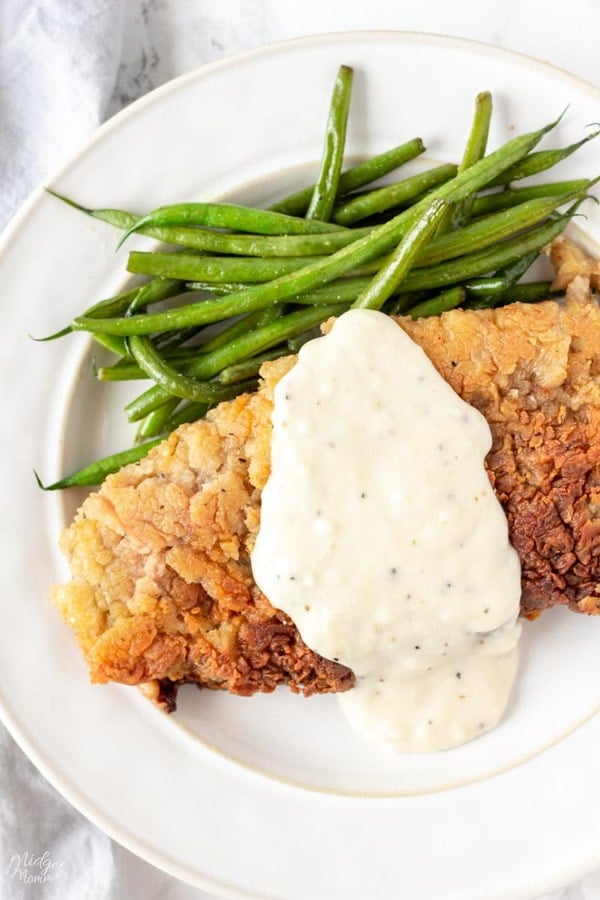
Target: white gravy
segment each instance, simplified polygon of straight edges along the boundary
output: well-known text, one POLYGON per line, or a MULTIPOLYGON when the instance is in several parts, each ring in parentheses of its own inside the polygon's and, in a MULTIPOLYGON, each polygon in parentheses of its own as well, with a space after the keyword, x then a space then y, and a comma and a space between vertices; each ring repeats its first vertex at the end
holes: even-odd
POLYGON ((480 413, 465 403, 438 374, 424 352, 388 316, 369 310, 350 310, 336 321, 330 333, 303 346, 297 363, 276 386, 271 457, 272 471, 262 495, 260 530, 251 559, 256 582, 274 606, 285 611, 295 623, 306 644, 321 655, 347 665, 356 675, 355 687, 338 696, 347 719, 359 732, 403 752, 434 752, 461 744, 494 727, 504 712, 518 664, 520 566, 517 554, 509 544, 506 519, 482 465, 491 444, 490 428, 480 413))

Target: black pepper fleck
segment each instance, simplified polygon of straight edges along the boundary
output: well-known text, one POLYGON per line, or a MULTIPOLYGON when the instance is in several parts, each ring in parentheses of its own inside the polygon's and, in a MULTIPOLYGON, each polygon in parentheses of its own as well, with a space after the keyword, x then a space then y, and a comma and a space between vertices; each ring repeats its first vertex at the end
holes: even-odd
POLYGON ((462 673, 458 672, 456 674, 457 679, 461 679, 461 674, 462 673))

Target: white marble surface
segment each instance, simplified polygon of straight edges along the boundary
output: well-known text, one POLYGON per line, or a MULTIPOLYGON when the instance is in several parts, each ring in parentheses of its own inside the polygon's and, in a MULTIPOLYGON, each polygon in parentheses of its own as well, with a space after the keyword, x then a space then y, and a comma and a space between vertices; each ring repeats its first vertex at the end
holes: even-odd
MULTIPOLYGON (((544 0, 422 0, 418 3, 395 0, 369 0, 368 4, 345 0, 169 0, 125 0, 121 62, 108 115, 167 80, 201 64, 263 44, 307 34, 368 29, 389 29, 440 33, 476 39, 551 61, 592 82, 600 83, 597 42, 600 31, 600 0, 573 0, 566 6, 554 6, 544 0)), ((207 895, 163 874, 122 849, 115 846, 119 875, 118 897, 136 900, 206 900, 207 895)), ((600 871, 545 896, 542 900, 598 900, 600 896, 600 871)))

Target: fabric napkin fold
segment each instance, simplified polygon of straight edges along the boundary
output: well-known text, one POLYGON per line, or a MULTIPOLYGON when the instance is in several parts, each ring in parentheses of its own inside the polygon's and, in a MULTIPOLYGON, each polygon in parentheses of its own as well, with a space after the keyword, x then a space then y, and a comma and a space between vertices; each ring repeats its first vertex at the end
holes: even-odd
POLYGON ((4 226, 30 191, 73 153, 82 140, 105 118, 117 75, 121 56, 124 4, 119 0, 2 0, 0 7, 0 169, 3 187, 0 192, 0 230, 4 226))

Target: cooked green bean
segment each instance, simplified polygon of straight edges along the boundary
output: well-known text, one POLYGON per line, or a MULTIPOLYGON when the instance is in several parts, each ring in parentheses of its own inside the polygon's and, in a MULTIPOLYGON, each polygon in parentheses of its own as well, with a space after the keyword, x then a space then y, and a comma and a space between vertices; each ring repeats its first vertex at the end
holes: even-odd
MULTIPOLYGON (((285 315, 277 320, 238 337, 226 345, 197 359, 189 368, 188 375, 202 380, 214 377, 224 369, 250 356, 257 355, 282 342, 289 338, 301 333, 332 316, 338 315, 348 307, 338 304, 334 306, 302 309, 285 315)), ((126 406, 130 421, 138 421, 170 397, 160 386, 154 386, 126 406)))
POLYGON ((137 310, 173 297, 182 292, 181 281, 169 279, 155 278, 131 290, 107 299, 98 302, 86 310, 83 315, 94 318, 104 318, 123 314, 133 306, 137 310))
POLYGON ((172 366, 157 352, 152 343, 147 337, 134 335, 128 339, 131 353, 141 369, 167 393, 173 396, 191 400, 195 402, 210 403, 218 402, 229 397, 230 393, 225 386, 214 382, 200 382, 179 372, 172 366))
POLYGON ((347 123, 352 89, 353 69, 343 65, 338 70, 331 99, 326 129, 322 159, 316 182, 306 215, 308 220, 320 220, 326 222, 330 220, 339 185, 339 179, 342 167, 345 143, 347 123))
POLYGON ((479 219, 455 231, 437 236, 419 253, 416 264, 419 268, 424 265, 430 265, 475 251, 484 249, 542 222, 558 207, 574 199, 576 195, 570 194, 557 197, 535 199, 479 219))
POLYGON ((224 384, 233 384, 258 375, 261 367, 265 362, 274 360, 290 353, 288 345, 282 347, 278 347, 257 356, 250 357, 244 361, 227 367, 220 372, 219 377, 219 381, 224 384))
POLYGON ((169 243, 196 250, 229 255, 265 257, 303 257, 315 255, 327 255, 349 244, 371 231, 371 226, 342 231, 334 231, 324 234, 265 236, 256 236, 248 234, 237 235, 197 228, 139 229, 140 233, 147 235, 167 244, 169 243))
MULTIPOLYGON (((415 264, 419 267, 429 266, 460 254, 465 255, 476 250, 483 249, 514 235, 517 231, 532 227, 545 219, 556 207, 571 199, 573 195, 555 197, 533 200, 474 222, 458 231, 435 238, 419 253, 415 264)), ((333 294, 331 288, 320 295, 318 289, 296 298, 300 303, 326 303, 338 301, 350 301, 356 297, 353 283, 347 285, 340 281, 333 294)), ((193 258, 187 257, 183 265, 192 267, 197 263, 193 258)), ((167 256, 156 254, 156 259, 160 262, 167 256)), ((176 255, 177 264, 184 258, 176 255)), ((379 261, 374 268, 380 269, 379 261)), ((358 290, 365 289, 363 284, 358 290)))
POLYGON ((300 334, 288 339, 286 343, 288 352, 294 354, 298 352, 305 343, 318 337, 321 336, 322 332, 320 327, 314 327, 300 334))
POLYGON ((589 141, 595 139, 600 133, 599 129, 565 148, 540 151, 531 154, 505 172, 494 180, 490 186, 499 186, 534 175, 547 170, 560 162, 572 154, 589 141))
MULTIPOLYGON (((501 287, 492 287, 487 294, 480 292, 476 308, 488 308, 501 305, 509 289, 513 288, 535 261, 538 255, 537 250, 525 250, 522 255, 503 265, 495 273, 495 278, 500 279, 501 287)), ((472 286, 469 290, 469 294, 473 293, 472 286)))
POLYGON ((128 349, 125 337, 110 335, 94 334, 93 338, 98 344, 118 356, 128 356, 128 349))
POLYGON ((270 211, 232 204, 218 203, 182 203, 160 207, 141 217, 125 231, 117 246, 120 247, 127 238, 142 227, 161 227, 198 226, 222 228, 265 235, 309 234, 324 233, 341 228, 341 226, 316 220, 308 220, 270 211))
POLYGON ((577 179, 567 181, 536 185, 528 187, 498 191, 475 198, 471 211, 472 217, 477 217, 522 203, 526 201, 546 197, 573 194, 583 194, 592 187, 595 181, 586 179, 577 179))
POLYGON ((444 164, 412 176, 394 184, 385 186, 354 198, 350 198, 335 208, 334 215, 334 222, 348 226, 360 220, 392 208, 407 204, 433 188, 450 181, 457 173, 457 167, 452 164, 444 164))
POLYGON ((503 243, 496 247, 479 251, 464 257, 434 266, 415 269, 408 274, 402 287, 408 291, 437 288, 452 285, 497 269, 521 258, 526 254, 536 252, 560 234, 564 229, 568 216, 562 216, 513 239, 503 243))
POLYGON ((407 275, 421 249, 432 236, 449 209, 449 204, 441 198, 433 200, 420 219, 416 221, 403 237, 396 249, 364 290, 359 295, 353 304, 353 308, 361 308, 379 310, 387 300, 397 289, 407 275))
MULTIPOLYGON (((136 435, 136 443, 153 438, 157 436, 165 433, 167 423, 176 409, 180 402, 179 398, 173 398, 156 409, 147 416, 139 423, 136 435)), ((206 403, 204 408, 209 408, 206 403)))
POLYGON ((161 443, 161 438, 137 446, 105 457, 50 485, 44 485, 35 471, 34 473, 39 487, 45 490, 56 490, 74 486, 91 486, 100 484, 107 476, 117 471, 125 465, 138 461, 148 454, 151 449, 161 443))
MULTIPOLYGON (((207 300, 178 309, 156 314, 95 321, 87 317, 79 317, 73 321, 73 329, 112 334, 147 334, 222 320, 230 316, 257 310, 330 282, 357 267, 378 257, 395 246, 412 223, 424 212, 433 197, 428 197, 376 228, 369 234, 319 262, 265 284, 260 284, 215 300, 207 300)), ((539 130, 516 137, 457 176, 452 181, 437 188, 434 195, 453 202, 461 200, 483 187, 498 174, 527 154, 557 122, 553 122, 539 130)))
POLYGON ((176 348, 180 348, 190 340, 199 336, 203 330, 201 327, 191 327, 193 328, 182 329, 157 335, 154 339, 155 346, 161 353, 170 352, 176 348))
POLYGON ((460 306, 464 301, 466 294, 466 290, 462 287, 458 286, 441 293, 437 296, 424 301, 414 306, 407 311, 412 319, 422 318, 437 315, 460 306))
POLYGON ((248 284, 264 283, 287 274, 296 272, 310 264, 328 257, 253 258, 196 256, 191 254, 175 254, 155 252, 133 251, 129 255, 127 266, 128 271, 134 274, 154 275, 163 278, 176 278, 186 281, 203 281, 217 283, 239 281, 248 284))
MULTIPOLYGON (((486 151, 493 107, 491 93, 482 91, 476 98, 474 115, 471 129, 458 170, 460 172, 464 171, 484 156, 486 151)), ((466 222, 469 218, 474 199, 474 194, 453 206, 450 215, 451 228, 456 229, 466 222)))
POLYGON ((208 411, 212 407, 205 404, 200 404, 187 401, 183 401, 182 403, 177 405, 177 407, 170 417, 164 424, 164 431, 169 434, 181 425, 190 422, 192 422, 204 417, 208 411))
POLYGON ((201 349, 203 353, 208 353, 218 349, 238 337, 256 328, 259 328, 277 319, 281 314, 281 306, 275 305, 243 316, 227 325, 201 345, 201 349))
MULTIPOLYGON (((270 235, 232 234, 195 227, 145 227, 137 227, 137 232, 166 244, 174 244, 192 250, 231 255, 270 257, 288 257, 319 255, 326 255, 348 244, 370 232, 372 227, 339 230, 316 234, 270 235)), ((115 209, 88 209, 53 191, 47 190, 54 196, 84 213, 121 229, 126 229, 136 224, 139 218, 132 213, 115 209)))
MULTIPOLYGON (((155 279, 147 283, 110 298, 99 301, 85 311, 84 315, 95 318, 118 316, 124 314, 141 292, 144 291, 148 304, 160 301, 181 292, 180 282, 168 282, 161 279, 155 279)), ((34 339, 40 341, 50 341, 66 335, 73 331, 70 325, 46 337, 34 339)), ((104 341, 98 341, 115 353, 121 352, 116 346, 118 342, 104 341)))
MULTIPOLYGON (((357 164, 341 174, 338 187, 338 197, 359 189, 383 177, 402 165, 422 154, 426 150, 421 138, 415 138, 409 141, 357 164)), ((290 215, 301 216, 306 213, 315 187, 314 184, 293 193, 272 205, 269 209, 290 215)))
MULTIPOLYGON (((198 357, 218 349, 241 335, 274 321, 282 314, 280 306, 274 306, 237 320, 232 323, 204 343, 189 347, 179 347, 169 352, 169 348, 165 346, 165 341, 161 348, 157 339, 153 341, 155 348, 165 356, 166 361, 174 365, 183 372, 198 357)), ((112 382, 118 381, 147 379, 150 375, 131 358, 124 355, 121 359, 109 366, 96 368, 96 377, 99 381, 112 382)), ((174 332, 166 332, 167 336, 174 332)))
POLYGON ((552 281, 537 281, 535 282, 528 282, 507 287, 502 291, 488 294, 488 297, 470 301, 467 305, 469 309, 482 309, 500 306, 515 302, 532 303, 558 296, 560 292, 552 291, 552 281))

